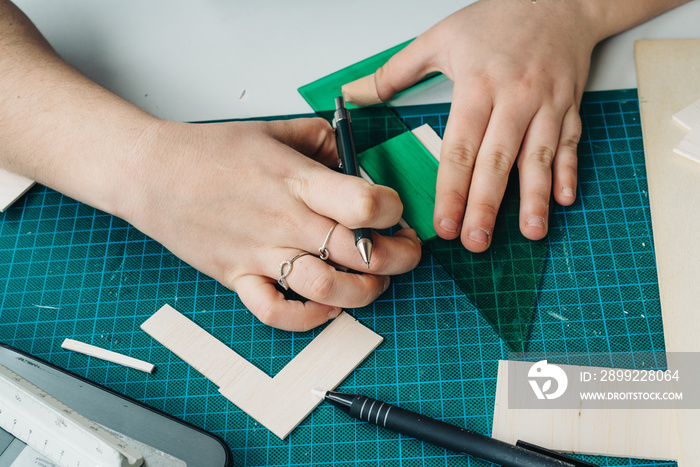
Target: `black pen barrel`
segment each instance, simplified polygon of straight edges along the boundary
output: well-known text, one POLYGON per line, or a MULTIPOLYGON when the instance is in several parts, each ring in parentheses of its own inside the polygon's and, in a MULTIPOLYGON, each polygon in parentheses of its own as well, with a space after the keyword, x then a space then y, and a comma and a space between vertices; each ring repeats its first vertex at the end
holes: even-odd
POLYGON ((554 459, 538 453, 532 452, 486 436, 388 404, 363 396, 357 395, 353 400, 349 411, 349 415, 359 420, 374 424, 416 439, 430 443, 456 452, 465 453, 500 465, 504 467, 572 467, 570 463, 554 459))
POLYGON ((338 153, 343 170, 345 174, 360 177, 359 166, 355 153, 355 146, 350 124, 349 114, 347 114, 345 118, 337 119, 335 123, 336 127, 336 144, 338 149, 338 153))
MULTIPOLYGON (((346 110, 342 96, 336 99, 336 112, 334 120, 337 150, 343 171, 346 175, 361 177, 351 125, 350 113, 346 110)), ((367 239, 372 242, 372 231, 368 228, 356 228, 354 231, 354 240, 356 245, 363 239, 367 239)))

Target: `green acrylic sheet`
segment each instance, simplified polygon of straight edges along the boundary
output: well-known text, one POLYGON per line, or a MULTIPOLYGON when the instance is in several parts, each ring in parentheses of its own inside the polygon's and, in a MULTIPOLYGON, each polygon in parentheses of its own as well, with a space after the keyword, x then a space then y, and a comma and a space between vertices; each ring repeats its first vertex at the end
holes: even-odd
MULTIPOLYGON (((316 112, 320 114, 335 111, 334 98, 341 95, 341 87, 345 84, 373 73, 399 51, 407 46, 414 39, 411 39, 359 62, 299 88, 299 91, 316 112)), ((417 85, 421 84, 440 74, 433 73, 421 80, 417 85)), ((359 107, 346 102, 347 109, 356 109, 359 107)), ((382 105, 372 107, 387 107, 382 105)))
MULTIPOLYGON (((472 253, 465 249, 459 239, 448 241, 436 236, 432 224, 435 196, 435 183, 438 165, 421 143, 410 133, 405 125, 388 105, 380 104, 365 108, 352 107, 353 132, 361 166, 376 183, 386 184, 397 191, 404 205, 404 218, 417 232, 435 258, 453 278, 459 287, 513 351, 522 352, 534 316, 538 287, 543 271, 548 248, 547 241, 534 242, 523 238, 519 228, 519 191, 516 168, 511 175, 504 199, 498 214, 490 248, 485 253, 472 253)), ((335 97, 340 96, 343 85, 374 72, 397 52, 407 45, 408 41, 304 86, 298 90, 317 113, 328 120, 332 119, 335 97)))
POLYGON ((375 183, 391 187, 399 193, 404 206, 403 218, 417 233, 424 243, 438 237, 433 226, 432 218, 435 196, 438 164, 436 160, 411 132, 405 132, 365 151, 358 156, 360 164, 375 183), (411 167, 411 170, 395 170, 400 166, 411 167))
MULTIPOLYGON (((411 42, 410 40, 405 42, 359 62, 299 88, 299 91, 317 113, 332 112, 335 110, 334 99, 338 96, 342 95, 341 89, 342 85, 373 73, 392 56, 411 42)), ((347 109, 357 109, 358 107, 346 102, 347 109)))
POLYGON ((531 324, 534 320, 538 288, 544 270, 549 248, 547 240, 533 241, 526 239, 519 230, 519 187, 517 170, 513 170, 497 217, 491 245, 484 253, 473 253, 465 249, 460 240, 445 240, 438 237, 429 242, 428 246, 437 260, 453 278, 460 288, 514 352, 526 352, 524 343, 527 339, 531 324))

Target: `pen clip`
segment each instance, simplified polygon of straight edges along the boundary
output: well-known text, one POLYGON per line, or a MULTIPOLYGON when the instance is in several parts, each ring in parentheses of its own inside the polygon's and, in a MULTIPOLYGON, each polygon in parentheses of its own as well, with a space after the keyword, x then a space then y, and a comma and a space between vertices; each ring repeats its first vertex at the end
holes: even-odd
POLYGON ((517 440, 516 446, 532 452, 537 453, 568 464, 572 467, 599 467, 598 465, 563 454, 521 440, 517 440))
POLYGON ((331 122, 332 127, 334 131, 336 143, 337 159, 338 165, 338 169, 342 171, 343 167, 342 158, 340 153, 341 151, 340 145, 338 143, 338 134, 337 121, 335 117, 334 117, 331 122))
POLYGON ((341 156, 341 149, 338 138, 338 121, 342 118, 347 118, 349 122, 349 114, 345 107, 344 100, 342 96, 335 98, 334 102, 336 107, 337 108, 331 121, 331 125, 334 131, 336 139, 336 144, 338 165, 338 169, 341 170, 343 169, 343 159, 341 156))

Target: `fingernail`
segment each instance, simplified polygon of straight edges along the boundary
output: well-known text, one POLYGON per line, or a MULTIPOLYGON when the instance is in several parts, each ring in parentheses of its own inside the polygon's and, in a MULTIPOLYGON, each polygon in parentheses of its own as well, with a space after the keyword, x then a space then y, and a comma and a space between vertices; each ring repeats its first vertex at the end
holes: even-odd
POLYGON ((440 221, 440 227, 444 230, 450 233, 457 233, 459 228, 459 225, 454 221, 450 219, 444 218, 440 221))
POLYGON ((490 240, 490 233, 483 229, 474 229, 469 234, 469 239, 476 242, 484 245, 488 245, 490 240))
POLYGON ((563 196, 570 197, 574 197, 575 195, 574 191, 572 188, 568 187, 564 187, 563 186, 562 191, 563 196))
POLYGON ((384 293, 389 287, 391 281, 389 276, 385 276, 384 280, 383 289, 382 293, 384 293))
POLYGON ((546 222, 544 218, 540 216, 534 216, 534 215, 527 218, 526 223, 528 226, 535 227, 544 228, 545 226, 545 222, 546 222))
POLYGON ((333 319, 337 317, 342 311, 342 309, 340 308, 334 308, 330 310, 328 314, 328 319, 333 319))

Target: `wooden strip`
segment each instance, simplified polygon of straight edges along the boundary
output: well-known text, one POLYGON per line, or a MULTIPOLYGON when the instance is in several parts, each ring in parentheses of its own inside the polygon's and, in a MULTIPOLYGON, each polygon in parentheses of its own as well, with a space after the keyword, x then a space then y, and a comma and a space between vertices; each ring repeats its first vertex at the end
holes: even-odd
POLYGON ((425 124, 411 131, 418 140, 439 163, 442 144, 442 138, 427 124, 425 124))
POLYGON ((283 440, 321 401, 311 393, 311 389, 330 390, 336 388, 384 339, 364 326, 351 316, 344 312, 336 318, 309 344, 273 378, 263 372, 168 305, 165 305, 142 325, 142 329, 199 371, 218 386, 221 394, 283 440))
POLYGON ((33 186, 35 182, 19 175, 7 171, 7 170, 0 168, 0 212, 4 211, 33 186))
POLYGON ((77 352, 106 361, 114 363, 148 373, 152 373, 155 367, 153 364, 109 350, 71 339, 65 339, 61 346, 64 349, 77 352))
MULTIPOLYGON (((657 263, 666 352, 700 352, 700 314, 697 307, 700 302, 700 244, 697 240, 700 224, 697 208, 700 204, 700 165, 688 159, 674 156, 673 147, 684 137, 684 131, 672 121, 673 114, 686 107, 700 96, 700 39, 639 41, 635 45, 635 54, 653 231, 655 254, 657 263)), ((678 460, 679 467, 700 465, 700 445, 697 441, 697 435, 700 431, 700 410, 675 410, 678 460)), ((668 358, 669 368, 674 368, 674 359, 671 353, 668 358)))
MULTIPOLYGON (((629 457, 663 460, 672 460, 676 459, 675 434, 672 410, 630 409, 591 410, 569 409, 509 409, 508 377, 509 367, 520 374, 527 375, 532 362, 499 361, 498 375, 494 411, 492 437, 514 445, 519 439, 554 450, 584 454, 629 457)), ((585 370, 596 372, 591 367, 557 366, 570 368, 577 374, 585 370)), ((610 383, 600 384, 600 392, 611 391, 610 383)), ((530 391, 529 387, 523 386, 522 391, 530 391)))

